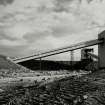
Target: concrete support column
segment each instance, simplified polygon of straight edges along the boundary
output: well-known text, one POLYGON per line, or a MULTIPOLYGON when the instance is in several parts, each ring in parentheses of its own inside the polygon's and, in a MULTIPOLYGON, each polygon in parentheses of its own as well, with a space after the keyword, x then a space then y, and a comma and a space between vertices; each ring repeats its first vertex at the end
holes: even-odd
POLYGON ((73 66, 74 56, 74 51, 71 51, 70 55, 71 57, 70 64, 71 68, 69 69, 73 69, 72 66, 73 66))
POLYGON ((40 70, 42 70, 42 59, 40 57, 40 70))
POLYGON ((104 31, 98 35, 98 39, 100 40, 100 39, 104 38, 104 43, 98 45, 98 52, 99 60, 99 64, 98 62, 99 69, 101 69, 105 68, 105 31, 104 31))

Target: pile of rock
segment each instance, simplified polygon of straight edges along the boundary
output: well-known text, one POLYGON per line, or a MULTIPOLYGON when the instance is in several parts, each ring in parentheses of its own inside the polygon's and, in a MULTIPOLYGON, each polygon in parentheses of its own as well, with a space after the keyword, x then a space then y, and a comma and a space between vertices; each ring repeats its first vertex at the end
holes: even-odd
POLYGON ((24 67, 17 64, 16 64, 7 58, 6 56, 0 55, 0 78, 11 77, 15 77, 20 73, 29 73, 32 71, 24 67))

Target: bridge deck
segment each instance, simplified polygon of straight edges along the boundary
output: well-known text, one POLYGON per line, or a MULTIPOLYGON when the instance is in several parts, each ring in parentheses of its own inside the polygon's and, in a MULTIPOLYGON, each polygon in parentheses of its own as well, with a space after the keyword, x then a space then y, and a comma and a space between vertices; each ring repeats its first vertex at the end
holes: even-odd
POLYGON ((55 49, 48 51, 38 54, 26 57, 13 59, 14 62, 17 63, 27 61, 33 59, 45 58, 46 57, 59 54, 62 53, 71 51, 79 49, 86 47, 87 47, 95 45, 102 43, 103 43, 104 40, 102 39, 98 40, 100 39, 95 39, 97 40, 93 40, 79 43, 71 45, 72 46, 69 46, 61 48, 55 49))

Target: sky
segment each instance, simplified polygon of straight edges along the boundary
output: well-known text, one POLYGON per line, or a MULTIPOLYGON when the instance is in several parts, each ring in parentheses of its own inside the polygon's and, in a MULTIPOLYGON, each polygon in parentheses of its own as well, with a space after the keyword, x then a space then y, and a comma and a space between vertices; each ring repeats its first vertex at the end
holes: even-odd
MULTIPOLYGON (((105 0, 0 0, 0 54, 3 54, 12 57, 21 57, 35 54, 44 51, 69 45, 84 41, 90 40, 92 39, 96 39, 99 33, 100 32, 104 30, 105 20, 105 0)), ((64 59, 69 58, 66 56, 61 54, 61 55, 53 57, 54 59, 58 57, 59 58, 64 59)))

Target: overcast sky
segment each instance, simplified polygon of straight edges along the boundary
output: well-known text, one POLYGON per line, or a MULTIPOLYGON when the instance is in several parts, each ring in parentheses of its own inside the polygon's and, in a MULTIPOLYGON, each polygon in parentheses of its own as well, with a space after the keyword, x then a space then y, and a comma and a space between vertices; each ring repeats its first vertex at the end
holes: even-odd
MULTIPOLYGON (((105 28, 96 28, 99 26, 104 26, 105 22, 105 0, 0 0, 0 53, 3 54, 10 56, 25 56, 36 53, 39 51, 44 51, 48 49, 57 48, 64 46, 73 44, 79 42, 94 39, 96 39, 98 35, 97 34, 105 28)), ((60 57, 64 58, 64 55, 60 57)))

